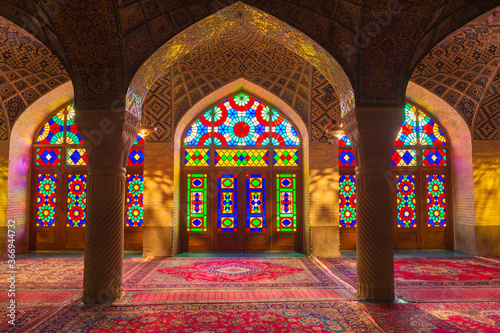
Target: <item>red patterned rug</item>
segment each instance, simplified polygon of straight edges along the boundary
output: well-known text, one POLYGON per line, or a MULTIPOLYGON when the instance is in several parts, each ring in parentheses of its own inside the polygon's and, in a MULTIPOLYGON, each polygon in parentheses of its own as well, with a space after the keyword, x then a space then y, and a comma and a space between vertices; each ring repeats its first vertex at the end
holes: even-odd
POLYGON ((296 301, 311 300, 353 300, 357 298, 350 292, 320 263, 316 260, 311 258, 292 258, 274 257, 268 258, 254 257, 250 259, 246 258, 168 258, 147 260, 128 278, 124 282, 124 294, 117 304, 127 304, 131 305, 168 303, 203 302, 208 303, 229 301, 234 302, 281 300, 292 300, 296 301))
MULTIPOLYGON (((406 300, 416 302, 451 302, 464 300, 469 301, 500 301, 500 264, 498 260, 474 257, 465 257, 427 258, 417 257, 419 258, 394 258, 396 294, 406 300)), ((337 258, 333 259, 320 259, 330 267, 333 273, 341 278, 350 285, 355 287, 357 282, 356 271, 356 258, 337 258)))
POLYGON ((468 333, 472 332, 483 333, 500 332, 500 303, 492 303, 396 304, 383 304, 348 302, 266 302, 262 303, 174 304, 141 306, 84 306, 77 304, 61 308, 22 308, 18 313, 16 326, 7 326, 6 322, 0 322, 0 331, 21 332, 159 332, 178 333, 182 332, 203 333, 260 333, 279 332, 286 333, 325 332, 375 332, 468 333))

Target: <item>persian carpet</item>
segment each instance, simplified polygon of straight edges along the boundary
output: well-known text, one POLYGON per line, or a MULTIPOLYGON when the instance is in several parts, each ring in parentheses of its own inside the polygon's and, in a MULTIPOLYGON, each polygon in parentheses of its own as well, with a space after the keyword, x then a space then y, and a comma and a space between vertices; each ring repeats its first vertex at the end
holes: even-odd
MULTIPOLYGON (((417 302, 448 302, 471 301, 500 301, 500 262, 492 259, 473 257, 464 257, 428 258, 416 257, 414 258, 394 258, 395 276, 395 290, 397 295, 408 301, 417 302)), ((356 272, 356 258, 337 258, 333 259, 320 259, 329 266, 334 274, 338 276, 351 286, 356 286, 357 281, 356 272)))
POLYGON ((176 304, 129 306, 87 306, 76 304, 59 308, 24 308, 19 311, 17 325, 9 327, 0 322, 0 331, 21 332, 160 332, 178 333, 183 332, 250 333, 288 332, 293 333, 320 332, 395 332, 443 333, 500 332, 500 303, 484 303, 404 304, 400 303, 386 304, 347 302, 260 302, 253 303, 176 304))
POLYGON ((350 292, 320 263, 312 258, 252 257, 254 258, 173 258, 153 259, 143 263, 134 273, 124 280, 124 294, 117 304, 128 304, 135 305, 180 302, 228 302, 292 300, 296 301, 307 300, 352 300, 357 298, 350 292))
MULTIPOLYGON (((83 281, 83 258, 48 258, 40 259, 26 258, 16 259, 16 300, 19 307, 46 306, 61 306, 69 304, 77 300, 81 297, 83 281)), ((124 279, 130 274, 134 272, 144 260, 140 258, 125 258, 123 266, 124 279)), ((2 272, 0 275, 0 290, 7 290, 9 283, 7 279, 8 274, 2 272)), ((0 306, 5 306, 10 299, 7 293, 0 293, 0 306)))

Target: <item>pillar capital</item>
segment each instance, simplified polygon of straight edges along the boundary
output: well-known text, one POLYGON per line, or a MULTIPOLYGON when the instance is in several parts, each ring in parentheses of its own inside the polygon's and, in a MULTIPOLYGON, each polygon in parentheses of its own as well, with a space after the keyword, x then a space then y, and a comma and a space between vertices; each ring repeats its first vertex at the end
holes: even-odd
POLYGON ((342 120, 344 129, 352 144, 356 160, 356 168, 362 173, 383 173, 387 171, 390 166, 391 157, 395 141, 404 119, 404 106, 399 107, 381 108, 356 108, 347 114, 342 120))
POLYGON ((75 121, 84 142, 89 162, 89 173, 107 172, 111 169, 124 168, 129 151, 137 137, 140 125, 140 120, 132 114, 123 109, 106 109, 104 110, 86 110, 80 112, 76 111, 75 121))

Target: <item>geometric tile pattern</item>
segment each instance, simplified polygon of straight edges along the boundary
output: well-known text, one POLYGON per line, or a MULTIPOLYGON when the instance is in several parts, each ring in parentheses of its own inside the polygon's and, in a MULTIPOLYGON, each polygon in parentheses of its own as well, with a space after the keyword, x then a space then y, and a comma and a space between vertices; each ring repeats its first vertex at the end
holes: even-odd
POLYGON ((210 153, 208 149, 186 149, 185 152, 185 161, 184 165, 187 166, 194 166, 198 167, 203 166, 209 166, 210 164, 210 153))
POLYGON ((157 128, 157 130, 152 132, 147 138, 147 141, 154 142, 167 142, 172 141, 172 135, 173 131, 172 126, 172 112, 171 83, 171 75, 169 74, 157 80, 148 93, 143 108, 143 113, 145 118, 146 124, 157 128))
POLYGON ((479 110, 474 125, 474 139, 479 140, 498 140, 500 137, 500 73, 490 86, 479 110))
POLYGON ((67 149, 67 155, 66 164, 70 166, 84 166, 88 165, 88 161, 87 154, 85 149, 67 149))
POLYGON ((394 166, 417 166, 416 154, 416 150, 394 150, 393 152, 391 165, 394 166))
POLYGON ((23 32, 16 26, 0 16, 0 136, 0 140, 7 140, 9 135, 7 129, 12 127, 19 116, 26 108, 48 92, 69 80, 68 74, 57 57, 46 47, 37 40, 23 32), (49 81, 53 84, 48 86, 44 84, 49 81), (7 114, 7 121, 3 116, 7 114))
POLYGON ((447 161, 446 150, 423 150, 422 153, 423 165, 426 166, 447 166, 446 159, 447 161))
POLYGON ((274 166, 298 166, 299 158, 298 154, 298 150, 294 149, 290 149, 282 150, 278 149, 274 150, 274 166))
POLYGON ((339 124, 341 115, 340 103, 336 93, 333 87, 327 79, 314 67, 313 77, 311 103, 311 130, 312 142, 328 142, 328 138, 324 130, 324 126, 328 124, 331 120, 336 120, 339 124))

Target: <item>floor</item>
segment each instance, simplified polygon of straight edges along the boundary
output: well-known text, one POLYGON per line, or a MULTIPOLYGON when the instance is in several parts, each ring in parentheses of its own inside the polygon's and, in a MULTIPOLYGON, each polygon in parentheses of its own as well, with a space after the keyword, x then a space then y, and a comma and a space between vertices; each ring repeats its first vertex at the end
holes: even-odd
MULTIPOLYGON (((432 333, 459 332, 500 332, 500 259, 480 258, 451 251, 395 251, 395 287, 397 297, 393 303, 381 304, 360 301, 356 295, 356 251, 341 251, 341 258, 333 259, 307 257, 299 253, 184 253, 172 258, 144 259, 141 252, 128 252, 124 254, 124 295, 112 305, 88 306, 81 303, 81 295, 83 276, 83 252, 38 252, 19 256, 16 280, 16 326, 9 325, 7 321, 0 321, 0 331, 19 332, 112 332, 116 331, 139 332, 241 333, 266 332, 427 332, 432 333)), ((0 306, 6 309, 9 299, 6 293, 0 295, 0 306)), ((0 273, 0 288, 9 289, 5 274, 0 273)))

